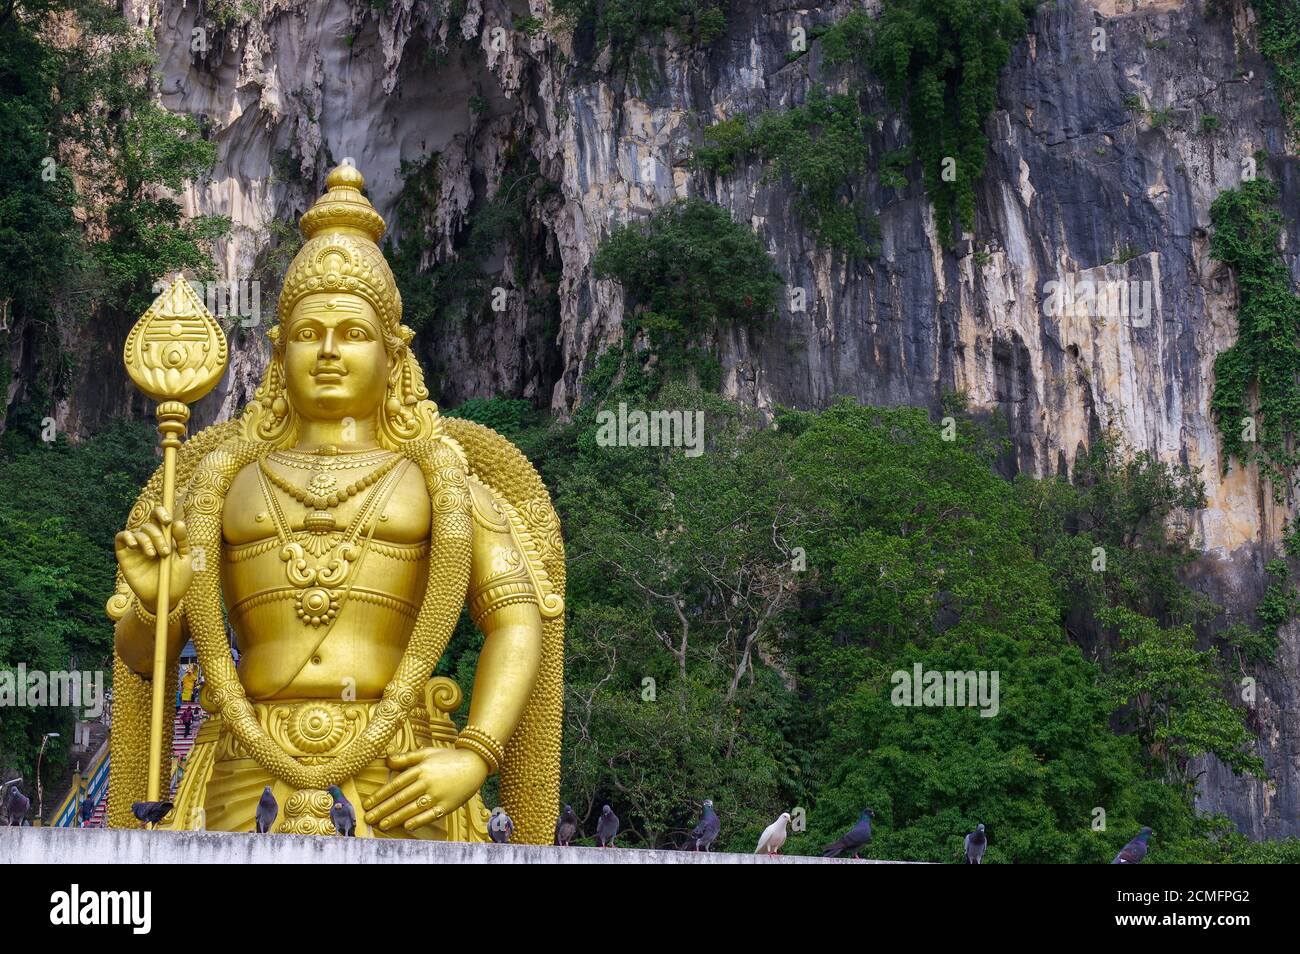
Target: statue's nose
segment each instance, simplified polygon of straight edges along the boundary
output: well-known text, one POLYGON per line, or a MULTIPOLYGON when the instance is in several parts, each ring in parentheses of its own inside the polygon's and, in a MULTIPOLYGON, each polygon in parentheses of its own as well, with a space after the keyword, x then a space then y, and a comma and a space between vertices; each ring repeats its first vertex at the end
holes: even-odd
POLYGON ((325 332, 322 342, 320 357, 338 357, 338 351, 335 336, 335 329, 329 327, 325 332))

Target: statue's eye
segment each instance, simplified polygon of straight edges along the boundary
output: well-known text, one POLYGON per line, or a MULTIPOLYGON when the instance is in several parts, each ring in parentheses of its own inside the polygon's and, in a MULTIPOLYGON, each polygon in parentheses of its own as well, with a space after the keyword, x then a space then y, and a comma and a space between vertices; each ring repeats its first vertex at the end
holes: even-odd
POLYGON ((308 328, 303 328, 298 332, 297 337, 299 341, 310 341, 315 340, 316 336, 314 329, 308 328))
POLYGON ((354 327, 347 332, 348 339, 354 341, 363 341, 367 340, 367 335, 363 329, 354 327))

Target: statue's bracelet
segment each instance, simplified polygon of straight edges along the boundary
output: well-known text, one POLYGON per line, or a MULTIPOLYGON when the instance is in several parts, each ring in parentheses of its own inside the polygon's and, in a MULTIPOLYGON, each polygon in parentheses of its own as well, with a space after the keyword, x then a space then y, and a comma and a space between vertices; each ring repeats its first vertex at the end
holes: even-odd
MULTIPOLYGON (((138 598, 132 595, 132 607, 138 619, 150 627, 156 626, 157 618, 156 614, 149 612, 143 605, 138 598)), ((183 606, 179 604, 170 611, 168 617, 168 628, 180 622, 183 612, 183 606)))
POLYGON ((467 725, 460 733, 455 743, 455 747, 475 752, 488 764, 490 773, 496 773, 504 759, 504 747, 494 736, 472 725, 467 725))

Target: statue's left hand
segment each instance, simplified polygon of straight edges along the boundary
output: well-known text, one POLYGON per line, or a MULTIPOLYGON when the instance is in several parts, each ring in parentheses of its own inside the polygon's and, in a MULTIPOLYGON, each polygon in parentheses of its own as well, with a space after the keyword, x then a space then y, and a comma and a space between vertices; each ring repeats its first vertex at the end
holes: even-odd
POLYGON ((402 772, 363 803, 366 824, 375 825, 386 831, 399 823, 409 832, 444 817, 467 802, 480 789, 488 774, 488 765, 471 750, 448 748, 425 748, 416 751, 390 756, 387 760, 390 769, 402 772))

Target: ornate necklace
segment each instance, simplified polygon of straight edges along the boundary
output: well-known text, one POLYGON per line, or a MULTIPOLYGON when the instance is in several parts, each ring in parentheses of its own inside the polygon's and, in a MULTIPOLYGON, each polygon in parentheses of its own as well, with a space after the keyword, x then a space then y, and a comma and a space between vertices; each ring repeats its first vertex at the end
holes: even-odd
POLYGON ((276 487, 304 505, 311 511, 304 520, 304 529, 312 533, 330 533, 336 529, 335 515, 330 511, 353 496, 371 486, 388 474, 402 458, 396 454, 370 473, 359 478, 341 489, 337 489, 338 479, 331 473, 318 471, 313 474, 306 488, 299 488, 270 469, 265 459, 259 461, 259 467, 268 480, 276 487))
MULTIPOLYGON (((389 474, 400 460, 400 455, 382 469, 388 477, 367 495, 347 530, 326 556, 314 565, 306 559, 306 551, 316 552, 316 541, 327 539, 320 531, 308 530, 306 535, 292 533, 266 478, 275 476, 262 468, 262 489, 272 515, 281 546, 280 558, 285 564, 285 573, 290 584, 299 591, 296 597, 297 614, 302 623, 315 627, 330 624, 337 616, 350 586, 341 594, 338 589, 347 582, 354 565, 363 559, 376 525, 375 518, 406 471, 389 474), (361 532, 368 527, 364 543, 358 543, 361 532)), ((331 522, 334 515, 326 513, 331 522)))
POLYGON ((328 471, 354 469, 371 466, 387 458, 392 452, 381 448, 352 452, 341 452, 331 446, 314 453, 308 453, 284 450, 274 452, 268 457, 276 463, 293 468, 317 471, 328 471))

